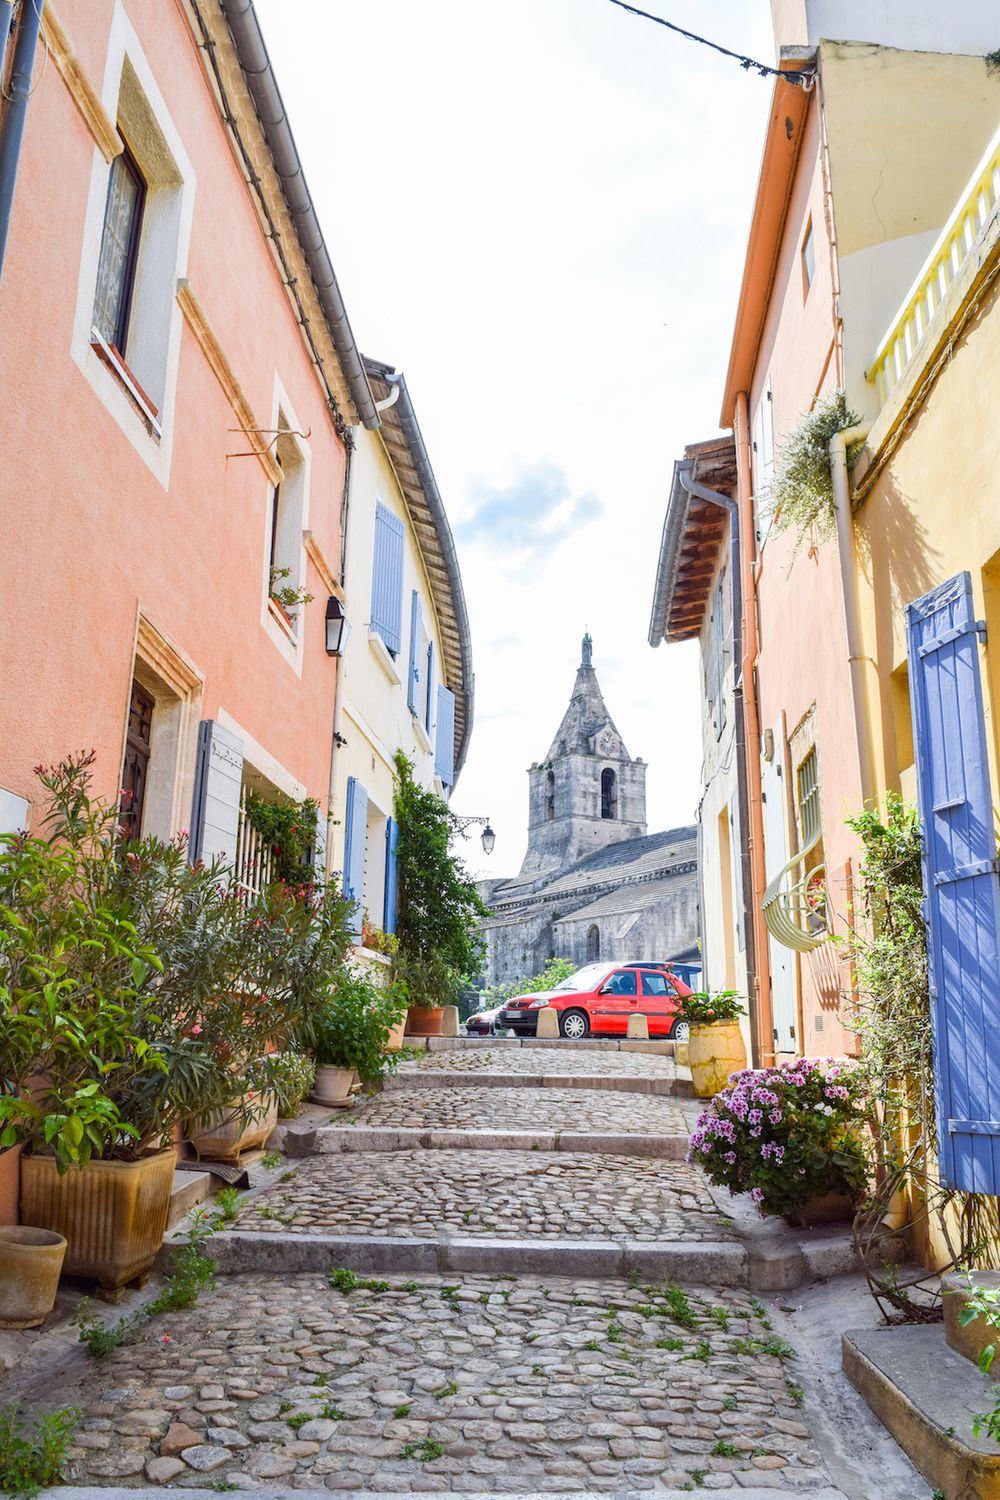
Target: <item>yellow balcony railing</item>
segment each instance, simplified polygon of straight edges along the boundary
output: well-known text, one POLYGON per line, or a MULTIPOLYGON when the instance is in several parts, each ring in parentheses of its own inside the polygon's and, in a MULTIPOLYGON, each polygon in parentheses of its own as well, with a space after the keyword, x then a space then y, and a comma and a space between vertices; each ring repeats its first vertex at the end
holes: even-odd
POLYGON ((998 130, 909 291, 894 321, 880 344, 868 373, 868 379, 875 384, 880 406, 887 401, 914 357, 926 331, 948 290, 981 236, 1000 198, 1000 134, 998 130))

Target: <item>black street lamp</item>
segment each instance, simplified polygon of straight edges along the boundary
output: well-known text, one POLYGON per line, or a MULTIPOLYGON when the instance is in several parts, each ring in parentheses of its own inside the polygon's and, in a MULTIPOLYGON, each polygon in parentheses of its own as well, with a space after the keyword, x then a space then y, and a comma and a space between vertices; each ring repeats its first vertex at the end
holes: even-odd
POLYGON ((337 596, 331 595, 328 600, 325 616, 325 648, 328 655, 343 657, 351 630, 350 624, 346 617, 343 606, 337 596))
POLYGON ((466 829, 473 825, 480 824, 484 825, 481 840, 484 853, 489 856, 492 852, 495 844, 495 833, 490 824, 489 817, 460 817, 455 815, 456 830, 464 834, 466 829))

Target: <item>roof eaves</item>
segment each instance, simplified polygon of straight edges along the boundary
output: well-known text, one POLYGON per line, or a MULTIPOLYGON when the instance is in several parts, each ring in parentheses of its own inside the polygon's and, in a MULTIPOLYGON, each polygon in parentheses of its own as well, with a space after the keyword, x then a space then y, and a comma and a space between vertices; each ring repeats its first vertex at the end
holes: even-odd
MULTIPOLYGON (((803 125, 814 89, 807 89, 780 76, 775 81, 750 226, 720 420, 721 427, 733 427, 737 394, 749 387, 761 339, 803 135, 803 125)), ((789 72, 800 70, 803 60, 815 55, 801 49, 783 49, 779 66, 789 72)))
POLYGON ((358 416, 365 428, 377 429, 379 417, 314 205, 252 0, 219 0, 278 178, 312 280, 358 416))
POLYGON ((466 759, 473 721, 474 705, 474 678, 471 637, 465 597, 454 539, 404 377, 392 366, 364 356, 364 369, 369 379, 399 393, 393 404, 382 411, 380 434, 413 513, 413 530, 421 553, 442 631, 442 647, 450 668, 448 675, 456 697, 455 781, 466 759))

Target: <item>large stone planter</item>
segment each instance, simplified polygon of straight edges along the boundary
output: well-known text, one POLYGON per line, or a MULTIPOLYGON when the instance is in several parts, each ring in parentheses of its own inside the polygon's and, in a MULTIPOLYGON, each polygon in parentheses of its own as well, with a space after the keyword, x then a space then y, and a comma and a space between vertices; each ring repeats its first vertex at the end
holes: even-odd
MULTIPOLYGON (((984 1349, 1000 1340, 998 1330, 981 1315, 963 1327, 958 1319, 967 1304, 969 1295, 965 1274, 952 1272, 943 1276, 941 1285, 945 1335, 947 1345, 972 1362, 977 1363, 984 1349)), ((1000 1291, 1000 1271, 975 1270, 971 1274, 976 1288, 992 1292, 1000 1291)))
POLYGON ((409 1008, 407 1013, 406 1030, 412 1036, 436 1036, 441 1034, 442 1024, 444 1016, 444 1007, 414 1007, 409 1008))
POLYGON ((176 1158, 172 1149, 131 1162, 93 1160, 83 1167, 72 1167, 60 1176, 53 1157, 24 1155, 21 1170, 21 1217, 25 1223, 63 1235, 68 1243, 63 1269, 66 1274, 96 1278, 104 1287, 118 1287, 151 1269, 165 1232, 176 1158))
POLYGON ((68 1242, 62 1235, 52 1231, 24 1225, 0 1227, 0 1328, 17 1329, 36 1327, 42 1323, 53 1307, 68 1242))
POLYGON ((739 1021, 691 1025, 688 1047, 689 1064, 695 1097, 702 1099, 711 1098, 725 1087, 731 1073, 745 1069, 748 1060, 739 1021))
POLYGON ((342 1068, 330 1065, 321 1065, 317 1069, 311 1098, 317 1103, 330 1106, 342 1104, 348 1099, 355 1079, 355 1071, 350 1068, 342 1068))
POLYGON ((189 1127, 187 1137, 199 1158, 221 1161, 235 1161, 241 1153, 263 1146, 278 1125, 278 1100, 272 1095, 249 1094, 245 1101, 235 1101, 230 1109, 215 1111, 189 1127), (245 1112, 244 1107, 250 1111, 249 1117, 245 1112))

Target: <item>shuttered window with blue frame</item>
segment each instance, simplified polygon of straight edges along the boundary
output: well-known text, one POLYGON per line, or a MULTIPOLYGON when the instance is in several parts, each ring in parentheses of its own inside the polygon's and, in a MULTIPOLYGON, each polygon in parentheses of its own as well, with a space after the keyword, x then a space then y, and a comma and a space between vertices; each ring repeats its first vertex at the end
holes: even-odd
POLYGON ((432 719, 433 642, 430 640, 418 594, 414 589, 411 602, 411 627, 408 687, 408 707, 430 735, 432 719))
POLYGON ((440 684, 437 691, 437 719, 435 757, 435 773, 446 787, 451 787, 454 782, 454 750, 455 698, 452 691, 440 684))
POLYGON ((355 777, 348 777, 345 823, 344 890, 345 898, 354 903, 349 923, 349 931, 356 942, 361 939, 363 914, 368 803, 367 790, 355 777))
POLYGON ((975 618, 970 574, 963 572, 907 607, 907 646, 921 832, 940 1176, 946 1187, 996 1195, 1000 1190, 1000 1012, 1000 887, 979 663, 979 640, 984 628, 975 618))
POLYGON ((386 867, 383 918, 383 930, 387 933, 395 933, 396 929, 398 878, 398 823, 392 818, 388 818, 386 825, 386 867))
POLYGON ((403 523, 395 514, 378 501, 376 507, 370 628, 380 635, 386 647, 394 657, 399 654, 402 642, 403 554, 403 523))

